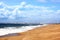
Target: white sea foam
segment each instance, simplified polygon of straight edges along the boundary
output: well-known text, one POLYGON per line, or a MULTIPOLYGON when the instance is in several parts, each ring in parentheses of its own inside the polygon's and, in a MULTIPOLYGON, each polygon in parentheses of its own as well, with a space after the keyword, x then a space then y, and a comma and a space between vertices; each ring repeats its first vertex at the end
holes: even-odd
POLYGON ((45 25, 41 25, 31 26, 24 26, 16 28, 17 27, 10 27, 4 28, 0 28, 0 36, 1 36, 12 33, 18 33, 23 32, 34 29, 35 28, 45 26, 48 24, 43 24, 45 25))

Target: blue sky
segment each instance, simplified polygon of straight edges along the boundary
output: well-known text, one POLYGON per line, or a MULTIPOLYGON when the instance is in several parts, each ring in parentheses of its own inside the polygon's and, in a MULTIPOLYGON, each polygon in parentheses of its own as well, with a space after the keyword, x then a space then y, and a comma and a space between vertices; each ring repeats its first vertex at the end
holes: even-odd
POLYGON ((6 22, 11 23, 16 23, 14 22, 21 23, 60 23, 60 0, 0 0, 0 23, 8 23, 6 22))

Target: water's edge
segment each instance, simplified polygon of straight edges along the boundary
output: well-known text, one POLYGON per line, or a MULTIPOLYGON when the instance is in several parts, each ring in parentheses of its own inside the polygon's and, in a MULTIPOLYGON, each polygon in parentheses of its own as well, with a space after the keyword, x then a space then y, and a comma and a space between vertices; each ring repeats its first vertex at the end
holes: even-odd
POLYGON ((34 29, 35 28, 45 26, 48 24, 42 24, 44 25, 40 25, 30 26, 24 26, 16 28, 17 27, 10 27, 0 28, 0 36, 1 36, 14 33, 18 33, 23 32, 34 29))

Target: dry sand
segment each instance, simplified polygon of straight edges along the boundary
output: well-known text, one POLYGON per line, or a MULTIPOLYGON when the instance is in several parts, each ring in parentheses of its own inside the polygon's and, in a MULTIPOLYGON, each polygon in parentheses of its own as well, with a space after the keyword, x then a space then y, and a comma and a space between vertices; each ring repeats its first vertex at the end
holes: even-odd
POLYGON ((49 25, 42 27, 36 28, 32 30, 26 32, 20 33, 18 34, 20 35, 12 36, 8 36, 0 37, 0 40, 60 40, 60 24, 49 24, 49 25))

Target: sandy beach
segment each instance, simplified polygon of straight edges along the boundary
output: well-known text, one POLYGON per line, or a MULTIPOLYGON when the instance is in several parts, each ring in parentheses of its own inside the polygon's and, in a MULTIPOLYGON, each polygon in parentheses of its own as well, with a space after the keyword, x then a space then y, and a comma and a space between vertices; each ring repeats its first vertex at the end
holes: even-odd
MULTIPOLYGON (((60 24, 50 24, 48 25, 43 27, 39 27, 32 30, 26 31, 27 32, 17 33, 20 35, 12 36, 8 36, 6 35, 2 37, 0 37, 0 40, 60 40, 60 24)), ((9 35, 9 34, 8 33, 8 35, 9 35)))

